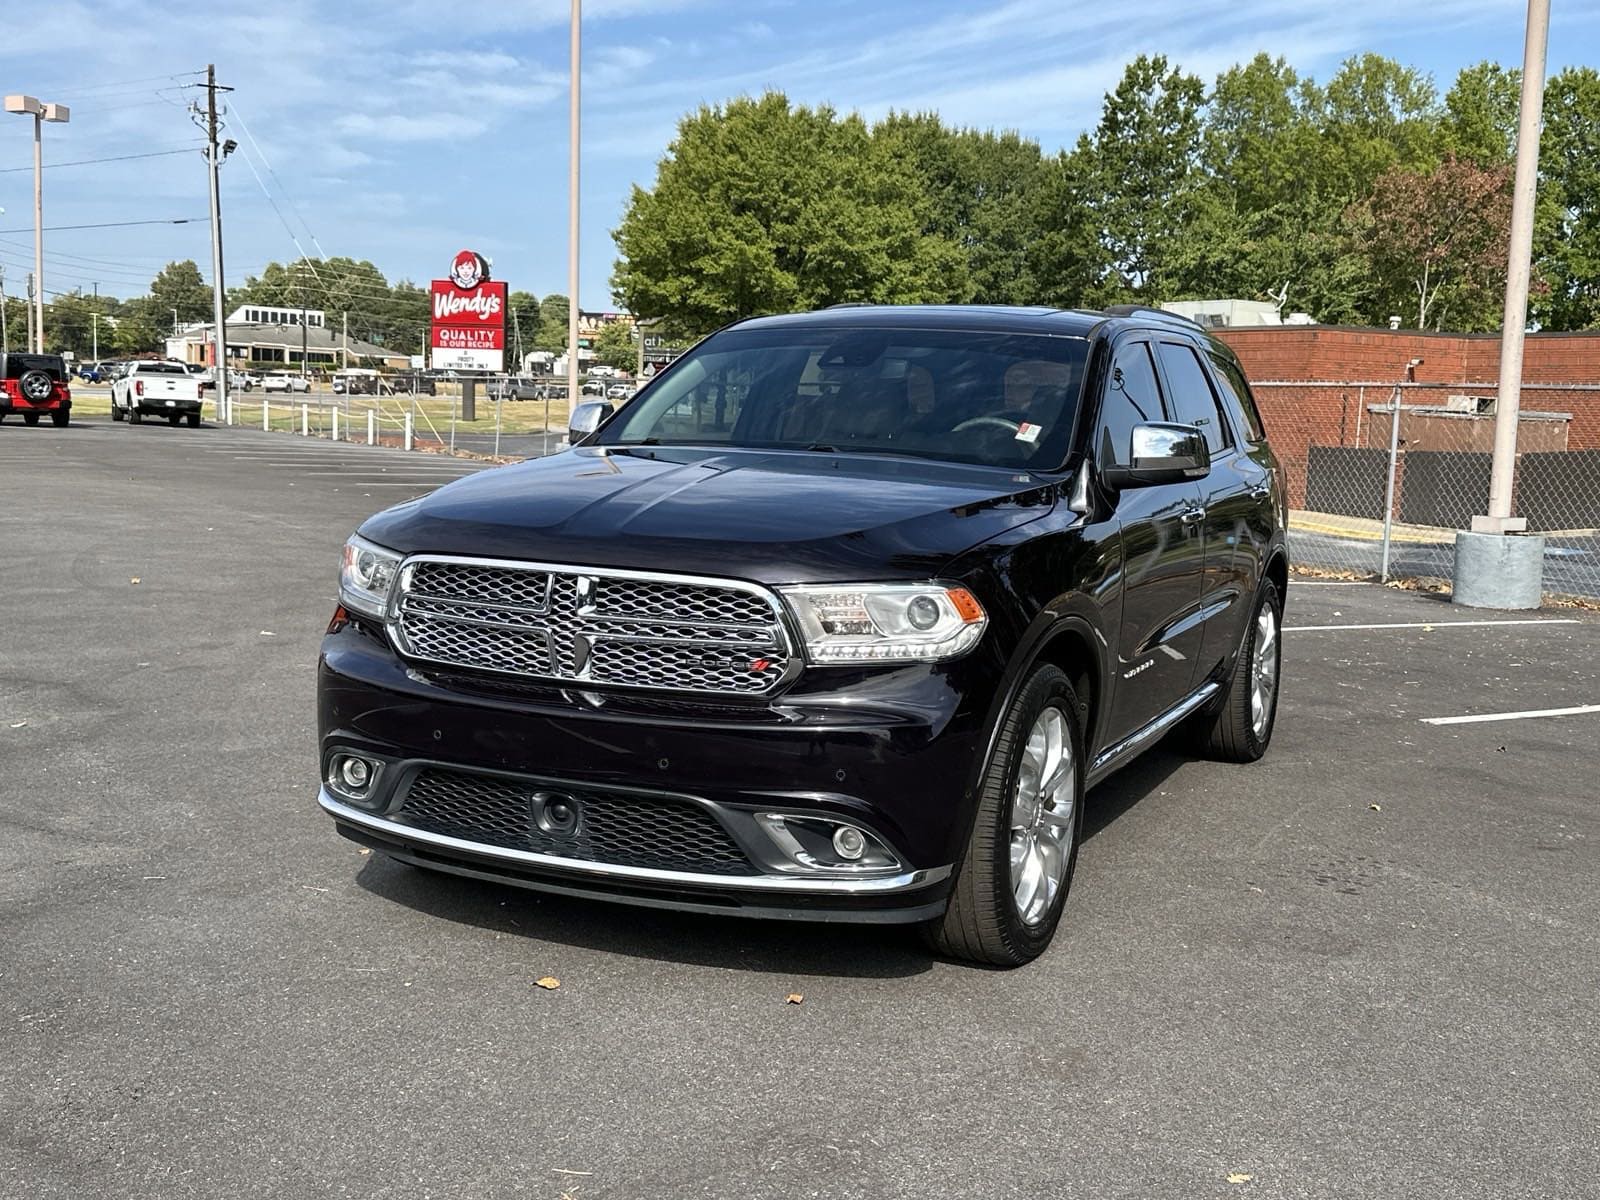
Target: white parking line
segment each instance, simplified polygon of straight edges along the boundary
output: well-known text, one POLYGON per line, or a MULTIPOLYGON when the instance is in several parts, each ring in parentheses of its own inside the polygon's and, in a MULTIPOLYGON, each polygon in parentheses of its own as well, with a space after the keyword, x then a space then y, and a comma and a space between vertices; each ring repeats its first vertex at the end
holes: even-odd
POLYGON ((1492 626, 1555 625, 1579 624, 1578 619, 1554 618, 1540 619, 1516 619, 1418 622, 1290 626, 1284 626, 1284 632, 1308 632, 1358 630, 1427 629, 1492 626))
POLYGON ((1336 587, 1375 586, 1369 582, 1363 581, 1304 581, 1291 579, 1289 583, 1296 588, 1311 587, 1336 587))
POLYGON ((1421 718, 1422 723, 1439 726, 1566 716, 1600 713, 1600 704, 1541 710, 1533 710, 1488 714, 1430 718, 1421 718))

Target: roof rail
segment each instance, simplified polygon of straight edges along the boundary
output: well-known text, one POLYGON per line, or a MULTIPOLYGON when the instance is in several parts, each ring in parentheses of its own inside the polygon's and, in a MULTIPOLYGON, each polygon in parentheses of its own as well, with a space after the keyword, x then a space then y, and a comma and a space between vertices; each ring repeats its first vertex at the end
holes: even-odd
POLYGON ((872 302, 860 301, 847 301, 845 302, 838 302, 825 306, 829 309, 849 308, 860 307, 876 307, 872 302))
POLYGON ((1200 327, 1198 322, 1184 315, 1152 306, 1132 304, 1120 304, 1106 307, 1103 311, 1107 316, 1118 317, 1125 317, 1138 315, 1158 317, 1181 322, 1193 326, 1200 327))

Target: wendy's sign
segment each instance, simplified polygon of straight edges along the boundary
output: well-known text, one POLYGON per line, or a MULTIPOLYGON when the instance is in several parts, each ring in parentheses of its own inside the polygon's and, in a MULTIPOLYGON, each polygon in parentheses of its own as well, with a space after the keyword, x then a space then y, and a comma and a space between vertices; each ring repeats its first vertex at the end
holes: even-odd
POLYGON ((431 282, 431 366, 436 369, 500 372, 504 370, 505 316, 507 304, 507 284, 490 281, 487 261, 475 251, 462 250, 453 258, 448 278, 431 282))

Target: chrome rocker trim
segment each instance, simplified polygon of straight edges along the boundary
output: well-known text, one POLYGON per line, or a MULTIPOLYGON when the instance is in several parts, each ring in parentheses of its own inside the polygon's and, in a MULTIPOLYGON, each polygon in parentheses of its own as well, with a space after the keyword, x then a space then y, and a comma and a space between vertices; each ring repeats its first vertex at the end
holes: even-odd
POLYGON ((1093 786, 1104 779, 1152 742, 1165 734, 1215 696, 1221 688, 1217 682, 1209 682, 1173 707, 1158 716, 1120 742, 1106 749, 1092 761, 1086 782, 1087 786, 1093 786))
POLYGON ((397 823, 342 803, 322 787, 317 798, 321 807, 337 820, 365 828, 386 837, 529 867, 546 868, 562 875, 617 881, 675 885, 721 892, 745 892, 758 895, 803 897, 812 896, 882 896, 917 890, 948 878, 953 865, 909 871, 898 875, 859 879, 770 876, 731 876, 674 871, 588 861, 499 847, 444 835, 397 823))

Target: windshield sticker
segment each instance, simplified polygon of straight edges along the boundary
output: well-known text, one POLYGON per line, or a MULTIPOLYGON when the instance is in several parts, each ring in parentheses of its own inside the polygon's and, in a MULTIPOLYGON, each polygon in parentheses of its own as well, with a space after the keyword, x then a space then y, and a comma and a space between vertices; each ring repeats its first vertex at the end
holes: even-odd
POLYGON ((1031 444, 1036 443, 1041 435, 1043 427, 1023 421, 1018 427, 1015 436, 1015 440, 1031 444))

